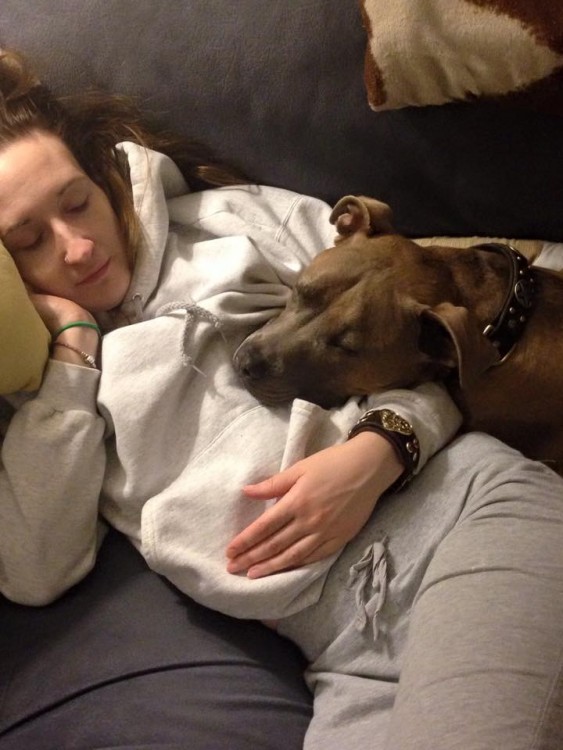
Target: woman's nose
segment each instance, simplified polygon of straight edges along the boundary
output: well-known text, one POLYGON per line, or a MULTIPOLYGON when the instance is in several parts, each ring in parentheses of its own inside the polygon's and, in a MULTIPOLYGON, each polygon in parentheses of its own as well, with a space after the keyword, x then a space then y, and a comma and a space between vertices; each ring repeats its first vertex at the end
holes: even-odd
POLYGON ((92 254, 94 247, 93 241, 85 237, 79 232, 65 224, 60 224, 54 229, 57 245, 65 263, 70 264, 80 263, 89 260, 92 254))

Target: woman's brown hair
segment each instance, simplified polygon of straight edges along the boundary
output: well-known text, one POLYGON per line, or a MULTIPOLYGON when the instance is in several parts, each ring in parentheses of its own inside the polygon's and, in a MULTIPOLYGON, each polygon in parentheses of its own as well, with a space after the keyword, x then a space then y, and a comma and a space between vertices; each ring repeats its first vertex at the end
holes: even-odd
POLYGON ((38 79, 23 56, 13 51, 1 51, 0 56, 0 149, 18 139, 37 131, 45 131, 57 136, 64 142, 87 175, 104 190, 113 206, 131 251, 134 252, 140 238, 140 228, 134 209, 126 161, 119 154, 115 144, 127 140, 164 153, 172 158, 180 169, 191 188, 197 190, 211 187, 244 183, 246 179, 239 171, 216 160, 206 146, 158 127, 147 118, 130 98, 98 91, 67 97, 57 96, 38 79))

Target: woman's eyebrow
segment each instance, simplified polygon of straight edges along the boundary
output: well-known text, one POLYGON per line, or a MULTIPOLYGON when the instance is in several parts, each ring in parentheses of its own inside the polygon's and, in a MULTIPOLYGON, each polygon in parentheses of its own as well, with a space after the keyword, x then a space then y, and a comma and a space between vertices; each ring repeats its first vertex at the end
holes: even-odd
POLYGON ((85 175, 78 175, 71 178, 57 191, 57 197, 61 197, 67 190, 75 185, 75 184, 83 182, 88 182, 89 178, 85 175))
MULTIPOLYGON (((88 181, 88 177, 85 175, 78 175, 71 178, 65 183, 62 186, 56 193, 57 197, 61 197, 66 191, 77 183, 84 181, 88 181)), ((1 233, 1 237, 6 237, 11 233, 31 223, 30 218, 24 218, 24 219, 17 221, 13 224, 9 225, 7 229, 1 233)))

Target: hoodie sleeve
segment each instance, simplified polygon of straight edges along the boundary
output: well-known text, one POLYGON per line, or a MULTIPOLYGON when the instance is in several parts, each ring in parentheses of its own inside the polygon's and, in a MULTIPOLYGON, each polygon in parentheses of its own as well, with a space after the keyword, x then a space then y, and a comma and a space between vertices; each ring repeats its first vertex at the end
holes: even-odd
POLYGON ((105 468, 104 421, 96 412, 96 395, 100 372, 50 360, 43 383, 36 396, 25 402, 11 418, 3 440, 0 467, 0 590, 8 598, 21 604, 38 606, 50 603, 87 574, 94 564, 103 529, 98 519, 98 501, 105 468))
POLYGON ((448 392, 442 385, 435 383, 425 383, 413 389, 395 389, 369 397, 368 402, 368 409, 390 409, 406 419, 412 426, 420 445, 420 455, 416 473, 420 472, 429 459, 452 439, 461 427, 462 417, 448 392))

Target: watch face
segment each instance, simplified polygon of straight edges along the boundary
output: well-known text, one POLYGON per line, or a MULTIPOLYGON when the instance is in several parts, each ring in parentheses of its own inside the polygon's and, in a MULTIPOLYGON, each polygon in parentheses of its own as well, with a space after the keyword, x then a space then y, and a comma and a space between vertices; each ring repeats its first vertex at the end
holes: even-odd
POLYGON ((381 425, 387 430, 409 436, 413 434, 412 426, 404 419, 390 410, 383 410, 381 413, 381 425))

